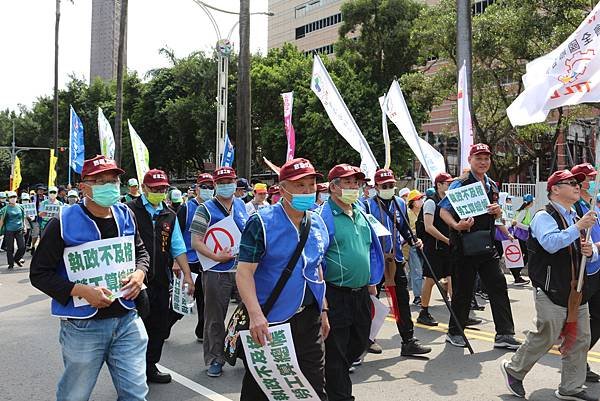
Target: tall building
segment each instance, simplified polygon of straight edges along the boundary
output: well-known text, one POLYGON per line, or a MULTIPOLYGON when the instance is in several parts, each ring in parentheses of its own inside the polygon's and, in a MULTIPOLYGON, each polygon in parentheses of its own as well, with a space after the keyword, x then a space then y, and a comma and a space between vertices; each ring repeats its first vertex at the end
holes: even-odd
MULTIPOLYGON (((90 83, 98 76, 105 81, 116 79, 119 41, 120 17, 121 0, 92 0, 92 9, 91 40, 90 73, 90 83)), ((126 64, 126 51, 125 53, 125 66, 126 64)))

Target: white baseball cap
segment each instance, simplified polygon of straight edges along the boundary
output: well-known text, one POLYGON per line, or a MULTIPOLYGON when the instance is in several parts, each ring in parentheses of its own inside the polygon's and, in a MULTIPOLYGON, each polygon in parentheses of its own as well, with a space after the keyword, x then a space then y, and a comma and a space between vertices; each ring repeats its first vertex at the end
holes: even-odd
POLYGON ((30 200, 30 196, 27 192, 23 192, 21 195, 21 199, 24 200, 30 200))
POLYGON ((402 197, 406 196, 410 193, 410 189, 406 187, 403 188, 399 190, 398 196, 402 198, 402 197))
POLYGON ((135 178, 131 178, 130 180, 129 178, 127 185, 130 187, 135 186, 139 186, 138 180, 135 178))
POLYGON ((72 190, 68 191, 67 197, 78 197, 78 192, 75 190, 72 190))

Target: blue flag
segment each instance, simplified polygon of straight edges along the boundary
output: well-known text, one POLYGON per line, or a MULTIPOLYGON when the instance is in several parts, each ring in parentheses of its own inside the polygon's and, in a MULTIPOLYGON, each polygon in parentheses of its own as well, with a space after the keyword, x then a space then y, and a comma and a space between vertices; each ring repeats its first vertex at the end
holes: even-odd
POLYGON ((224 151, 223 154, 221 165, 220 167, 231 167, 233 166, 234 158, 235 153, 234 148, 230 141, 227 133, 225 137, 224 151))
POLYGON ((81 174, 84 161, 84 129, 81 121, 72 106, 70 108, 70 132, 69 136, 70 140, 69 149, 69 165, 77 173, 81 174))

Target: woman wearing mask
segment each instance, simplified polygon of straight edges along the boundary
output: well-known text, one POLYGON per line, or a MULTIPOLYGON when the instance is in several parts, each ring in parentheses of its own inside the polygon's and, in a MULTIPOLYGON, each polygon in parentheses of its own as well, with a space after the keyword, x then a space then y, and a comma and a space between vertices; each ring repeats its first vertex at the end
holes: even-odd
POLYGON ((313 208, 313 210, 317 209, 319 207, 325 202, 329 199, 330 195, 328 191, 329 185, 328 181, 325 183, 321 183, 317 184, 317 192, 315 204, 313 208))
POLYGON ((67 196, 67 201, 68 205, 73 205, 79 202, 79 198, 78 193, 76 190, 69 190, 67 196))
POLYGON ((278 185, 272 185, 268 190, 268 200, 267 200, 271 205, 275 204, 280 201, 281 196, 278 185))
POLYGON ((17 194, 13 191, 7 193, 8 199, 8 203, 0 212, 0 229, 4 229, 5 232, 3 246, 6 251, 7 256, 8 270, 13 269, 15 262, 19 267, 23 267, 24 260, 22 259, 26 250, 24 237, 24 233, 26 229, 25 224, 26 219, 24 209, 17 202, 17 194), (17 249, 16 254, 14 251, 14 245, 16 239, 17 249))
MULTIPOLYGON (((525 194, 523 197, 523 202, 516 212, 516 216, 512 223, 514 236, 518 239, 523 257, 523 262, 526 267, 528 260, 528 256, 527 241, 529 237, 529 226, 533 217, 531 210, 535 198, 530 194, 525 194)), ((522 268, 510 269, 514 277, 514 284, 519 285, 527 285, 530 281, 522 278, 520 274, 522 268)))
POLYGON ((50 220, 54 217, 58 217, 58 210, 55 208, 49 208, 49 206, 58 206, 59 208, 63 206, 63 202, 57 200, 58 188, 55 186, 50 186, 48 192, 48 199, 44 200, 40 205, 38 213, 41 218, 40 227, 40 233, 42 233, 44 229, 50 220))
MULTIPOLYGON (((408 262, 410 273, 410 280, 414 298, 413 304, 419 306, 421 305, 421 295, 423 276, 423 261, 415 246, 410 246, 408 262)), ((424 195, 419 191, 413 188, 407 196, 408 206, 408 211, 407 213, 411 230, 416 233, 416 222, 423 205, 423 199, 424 195)))

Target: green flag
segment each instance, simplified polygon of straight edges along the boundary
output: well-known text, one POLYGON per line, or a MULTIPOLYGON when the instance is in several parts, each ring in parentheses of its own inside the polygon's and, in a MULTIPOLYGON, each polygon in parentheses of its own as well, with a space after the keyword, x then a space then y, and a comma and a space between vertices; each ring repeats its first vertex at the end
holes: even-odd
POLYGON ((149 169, 149 153, 147 148, 143 142, 140 137, 132 126, 128 119, 128 124, 130 137, 136 169, 138 180, 139 183, 143 182, 144 175, 149 169))

